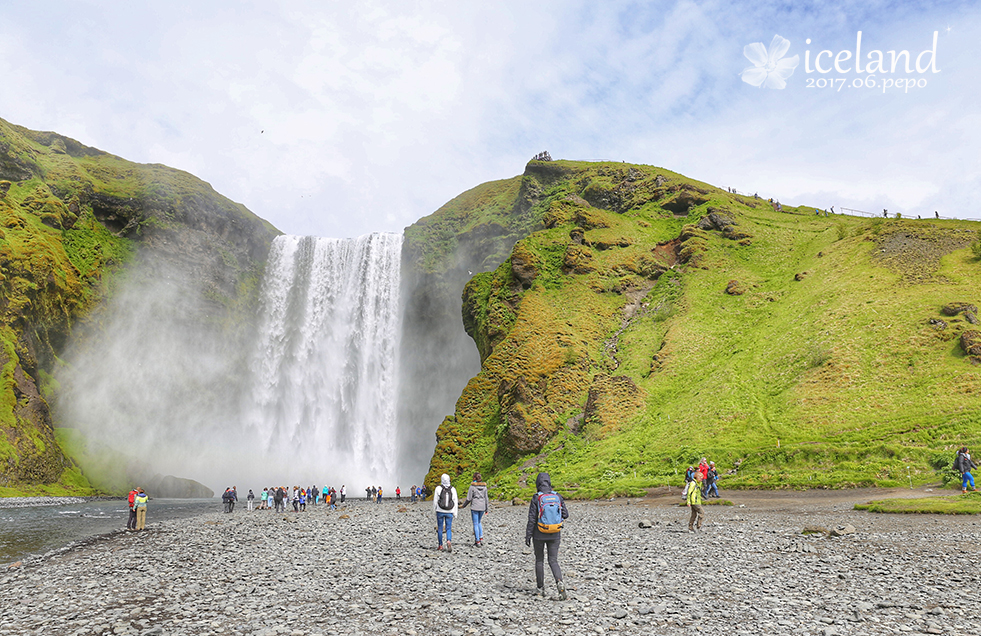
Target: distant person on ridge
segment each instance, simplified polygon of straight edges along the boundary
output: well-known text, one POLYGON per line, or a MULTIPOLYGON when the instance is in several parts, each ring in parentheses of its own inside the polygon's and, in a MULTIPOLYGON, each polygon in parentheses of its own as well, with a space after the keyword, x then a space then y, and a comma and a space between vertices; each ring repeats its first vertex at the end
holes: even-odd
POLYGON ((445 525, 446 545, 446 551, 452 553, 452 523, 458 512, 458 496, 455 488, 451 486, 450 477, 446 474, 441 474, 441 484, 434 490, 434 509, 436 513, 438 546, 436 550, 443 550, 443 529, 445 525))
POLYGON ((977 466, 970 457, 967 447, 962 447, 957 453, 953 466, 957 471, 961 473, 962 479, 962 494, 966 494, 968 490, 968 483, 972 491, 976 490, 973 476, 971 470, 977 466))
POLYGON ((473 480, 469 487, 466 499, 460 504, 459 508, 465 508, 470 504, 475 541, 474 547, 483 547, 483 539, 482 518, 489 509, 489 502, 487 490, 487 484, 482 481, 481 473, 477 472, 473 475, 473 480))
POLYGON ((529 507, 525 538, 525 543, 530 546, 534 541, 535 573, 537 590, 535 595, 545 597, 544 578, 544 556, 547 549, 549 566, 557 586, 560 600, 566 600, 567 596, 558 559, 558 555, 561 539, 561 530, 563 521, 568 518, 569 514, 563 498, 552 490, 549 473, 541 472, 536 479, 537 493, 532 497, 529 507))

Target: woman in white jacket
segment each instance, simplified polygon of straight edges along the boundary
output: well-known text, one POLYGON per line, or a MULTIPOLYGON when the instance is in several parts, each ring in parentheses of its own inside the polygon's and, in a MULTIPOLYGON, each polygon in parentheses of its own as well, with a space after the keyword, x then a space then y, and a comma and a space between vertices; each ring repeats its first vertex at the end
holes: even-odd
POLYGON ((455 488, 451 486, 450 477, 444 473, 441 477, 441 483, 434 491, 434 509, 436 513, 437 526, 438 550, 443 550, 443 528, 445 524, 446 542, 446 552, 452 552, 452 523, 458 511, 458 496, 455 488))

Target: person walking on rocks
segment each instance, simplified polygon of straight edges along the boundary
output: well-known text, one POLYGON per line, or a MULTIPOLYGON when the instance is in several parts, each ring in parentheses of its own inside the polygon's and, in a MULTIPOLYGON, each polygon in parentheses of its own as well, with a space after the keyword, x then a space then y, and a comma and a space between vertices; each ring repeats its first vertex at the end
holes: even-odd
POLYGON ((129 514, 127 524, 127 530, 136 530, 136 520, 137 514, 134 505, 135 499, 139 489, 135 487, 128 494, 128 500, 129 514))
POLYGON ((695 474, 695 482, 691 484, 688 489, 686 501, 686 506, 691 508, 691 514, 688 525, 690 533, 700 531, 704 516, 702 509, 701 486, 703 478, 700 472, 695 474))
POLYGON ((441 474, 441 483, 434 492, 434 509, 436 513, 438 546, 436 550, 443 550, 443 529, 445 525, 446 547, 447 552, 452 552, 452 524, 458 512, 458 496, 455 488, 451 486, 450 477, 446 474, 441 474))
POLYGON ((143 488, 138 488, 137 493, 134 499, 134 505, 136 512, 136 521, 135 530, 140 531, 145 530, 148 497, 143 488))
POLYGON ((381 486, 379 486, 377 490, 377 496, 376 503, 378 504, 382 503, 382 497, 383 495, 381 486))
POLYGON ((267 509, 268 501, 268 494, 269 496, 268 488, 264 488, 260 496, 260 501, 259 510, 263 510, 267 509))
POLYGON ((962 479, 962 494, 966 494, 968 490, 968 483, 972 491, 976 490, 973 476, 971 472, 973 468, 978 467, 971 458, 969 453, 967 447, 962 447, 957 453, 954 463, 954 468, 961 473, 962 479))
POLYGON ((233 509, 233 497, 232 492, 230 488, 226 488, 226 489, 222 495, 222 500, 224 507, 224 513, 231 513, 233 509))
POLYGON ((285 509, 285 502, 286 494, 282 487, 280 487, 275 491, 274 498, 275 512, 279 513, 285 509))
POLYGON ((342 484, 342 486, 339 495, 340 493, 340 503, 344 503, 346 496, 346 486, 342 484))
POLYGON ((252 489, 250 489, 247 496, 247 511, 254 511, 254 502, 255 496, 252 489))
POLYGON ((465 508, 470 504, 475 540, 474 547, 483 547, 483 538, 482 519, 484 515, 489 509, 489 503, 487 491, 487 485, 482 480, 481 473, 477 472, 473 475, 473 480, 469 487, 466 499, 460 504, 459 508, 465 508))
POLYGON ((567 596, 558 559, 558 555, 561 539, 561 530, 563 522, 569 515, 564 499, 552 489, 549 473, 541 472, 536 479, 537 493, 532 497, 529 507, 525 538, 525 543, 529 546, 534 543, 536 590, 536 596, 545 597, 544 578, 544 563, 546 551, 548 556, 549 567, 557 586, 560 600, 566 600, 567 596))

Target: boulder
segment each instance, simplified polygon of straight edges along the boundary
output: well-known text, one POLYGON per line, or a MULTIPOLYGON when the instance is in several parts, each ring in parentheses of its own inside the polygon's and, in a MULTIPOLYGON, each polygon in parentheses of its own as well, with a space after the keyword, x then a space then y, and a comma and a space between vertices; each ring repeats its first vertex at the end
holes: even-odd
POLYGON ((727 285, 724 293, 731 295, 740 295, 744 294, 746 290, 740 282, 736 280, 730 280, 727 285))
POLYGON ((974 330, 965 330, 960 337, 960 345, 967 356, 981 360, 981 332, 974 330))
POLYGON ((850 524, 846 524, 844 525, 840 525, 831 530, 830 536, 835 537, 846 536, 844 535, 854 534, 857 530, 850 524))
POLYGON ((528 505, 528 502, 525 501, 517 497, 514 497, 511 501, 512 506, 521 506, 528 505))
POLYGON ((978 311, 977 307, 971 304, 963 302, 954 302, 943 306, 941 309, 941 313, 946 316, 955 316, 963 312, 970 312, 976 315, 978 311))
POLYGON ((532 283, 538 274, 535 255, 519 244, 513 249, 511 257, 511 268, 514 278, 526 289, 530 288, 532 283))
POLYGON ((653 527, 653 523, 648 519, 643 519, 638 523, 638 527, 647 529, 653 527))

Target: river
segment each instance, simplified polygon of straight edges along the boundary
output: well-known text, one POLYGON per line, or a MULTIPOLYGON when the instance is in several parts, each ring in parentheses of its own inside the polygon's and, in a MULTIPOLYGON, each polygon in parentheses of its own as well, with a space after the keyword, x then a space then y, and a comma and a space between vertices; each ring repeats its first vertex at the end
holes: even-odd
MULTIPOLYGON (((106 500, 73 499, 66 503, 66 498, 29 498, 15 502, 0 498, 0 563, 10 563, 31 555, 43 554, 74 542, 126 528, 128 515, 126 499, 106 500)), ((152 529, 154 522, 192 517, 207 512, 221 510, 221 499, 152 499, 148 502, 147 527, 152 529)), ((246 509, 243 501, 241 509, 246 509)))

